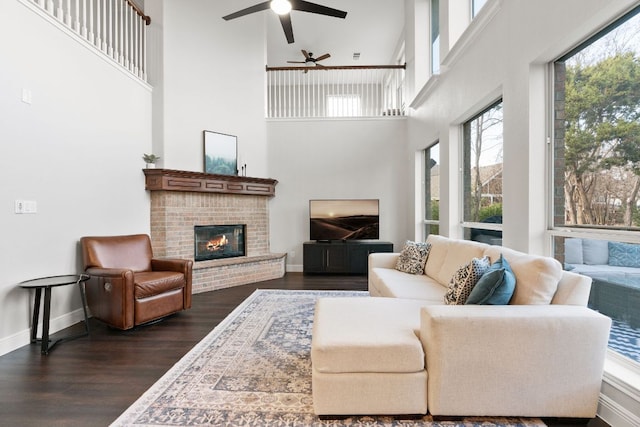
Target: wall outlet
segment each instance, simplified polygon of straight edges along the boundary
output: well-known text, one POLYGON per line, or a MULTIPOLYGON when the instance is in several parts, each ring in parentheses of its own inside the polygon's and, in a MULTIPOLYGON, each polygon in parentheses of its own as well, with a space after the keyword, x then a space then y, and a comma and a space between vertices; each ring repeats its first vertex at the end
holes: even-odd
POLYGON ((15 200, 15 214, 32 214, 37 213, 37 202, 28 200, 15 200))

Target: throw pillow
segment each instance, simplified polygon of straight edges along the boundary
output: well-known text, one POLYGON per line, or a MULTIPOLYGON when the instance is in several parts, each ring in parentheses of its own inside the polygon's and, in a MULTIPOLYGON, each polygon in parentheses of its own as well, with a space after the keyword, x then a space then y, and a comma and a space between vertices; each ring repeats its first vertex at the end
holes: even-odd
POLYGON ((508 304, 514 292, 516 281, 515 276, 510 266, 502 254, 499 259, 493 264, 488 269, 478 282, 471 292, 465 304, 501 305, 508 304))
POLYGON ((583 251, 583 260, 584 264, 593 265, 607 265, 609 253, 608 248, 608 241, 604 240, 583 239, 582 243, 583 251))
POLYGON ((636 268, 640 267, 640 245, 608 241, 609 257, 609 265, 613 266, 632 267, 636 268))
POLYGON ((571 264, 584 264, 583 256, 583 252, 582 239, 578 238, 566 238, 564 241, 564 248, 565 252, 564 255, 566 263, 571 264))
POLYGON ((425 265, 431 248, 431 243, 424 243, 409 241, 407 241, 404 246, 400 254, 396 264, 396 269, 403 272, 411 274, 423 274, 425 265))
POLYGON ((488 257, 482 258, 473 258, 470 263, 459 268, 450 281, 447 292, 444 298, 445 304, 454 305, 460 305, 465 304, 470 294, 480 279, 490 267, 490 261, 488 257))

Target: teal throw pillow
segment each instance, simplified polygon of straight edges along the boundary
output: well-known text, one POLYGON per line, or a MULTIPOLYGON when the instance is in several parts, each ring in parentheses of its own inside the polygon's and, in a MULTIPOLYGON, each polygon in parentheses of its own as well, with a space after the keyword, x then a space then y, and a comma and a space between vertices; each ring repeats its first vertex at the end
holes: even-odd
POLYGON ((636 268, 640 267, 640 245, 608 241, 608 247, 609 253, 608 264, 612 266, 632 267, 636 268))
POLYGON ((466 304, 493 305, 504 305, 508 304, 514 292, 515 288, 516 280, 512 270, 502 253, 500 257, 496 262, 492 264, 479 280, 467 299, 466 304))

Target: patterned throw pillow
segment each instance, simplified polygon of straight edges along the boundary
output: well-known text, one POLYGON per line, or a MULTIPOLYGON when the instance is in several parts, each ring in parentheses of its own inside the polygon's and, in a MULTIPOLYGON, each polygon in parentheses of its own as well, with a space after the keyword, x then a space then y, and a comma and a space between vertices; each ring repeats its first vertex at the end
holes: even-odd
POLYGON ((459 268, 450 281, 447 292, 444 298, 445 304, 452 305, 464 305, 476 284, 491 265, 489 257, 473 258, 470 263, 459 268))
POLYGON ((424 243, 409 241, 407 241, 404 246, 400 254, 396 264, 396 269, 403 272, 413 274, 423 274, 425 265, 431 248, 431 243, 424 243))

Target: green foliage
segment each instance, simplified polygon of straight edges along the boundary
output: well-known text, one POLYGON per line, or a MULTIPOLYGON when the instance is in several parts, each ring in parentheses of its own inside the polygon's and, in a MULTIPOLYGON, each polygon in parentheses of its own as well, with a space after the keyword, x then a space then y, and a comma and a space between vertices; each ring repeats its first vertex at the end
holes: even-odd
POLYGON ((143 154, 143 157, 142 157, 146 164, 147 163, 152 164, 159 160, 160 158, 160 157, 153 154, 143 154))
POLYGON ((612 56, 592 65, 584 66, 578 65, 567 67, 565 109, 566 129, 565 140, 566 146, 565 157, 567 164, 578 175, 591 171, 618 166, 629 165, 640 172, 640 125, 637 121, 640 117, 640 61, 633 52, 612 56))
POLYGON ((479 215, 479 220, 480 222, 490 217, 495 216, 497 215, 502 216, 502 203, 495 203, 491 205, 488 205, 490 206, 480 208, 479 215))

